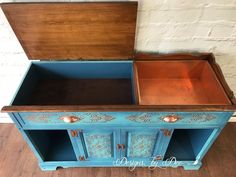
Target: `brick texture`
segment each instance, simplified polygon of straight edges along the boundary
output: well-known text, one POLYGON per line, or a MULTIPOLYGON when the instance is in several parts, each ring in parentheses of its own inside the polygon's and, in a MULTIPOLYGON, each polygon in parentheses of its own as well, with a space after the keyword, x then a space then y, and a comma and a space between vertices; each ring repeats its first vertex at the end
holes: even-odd
MULTIPOLYGON (((150 0, 139 0, 135 50, 140 51, 148 51, 166 53, 180 51, 189 51, 212 52, 215 54, 217 61, 220 65, 227 81, 233 91, 236 95, 236 0, 150 0)), ((6 19, 1 10, 0 11, 0 107, 9 104, 17 86, 20 82, 23 75, 29 63, 25 54, 24 53, 6 19)), ((6 114, 0 114, 0 117, 8 120, 6 114)), ((0 0, 0 2, 13 2, 9 0, 0 0)), ((50 0, 53 1, 59 1, 57 0, 50 0)), ((67 1, 65 0, 58 0, 61 1, 67 1)))

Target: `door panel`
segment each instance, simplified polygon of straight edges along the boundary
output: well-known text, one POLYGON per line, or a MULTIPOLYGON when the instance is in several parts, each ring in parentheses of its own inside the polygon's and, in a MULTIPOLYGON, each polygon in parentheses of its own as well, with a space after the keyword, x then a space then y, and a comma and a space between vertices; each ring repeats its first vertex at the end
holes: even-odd
POLYGON ((110 158, 114 156, 113 151, 113 132, 104 133, 106 132, 102 133, 98 133, 100 134, 94 133, 84 133, 84 139, 86 146, 87 152, 89 157, 96 158, 110 158))
POLYGON ((76 138, 76 142, 78 147, 82 152, 83 156, 82 161, 84 160, 103 161, 112 161, 119 157, 120 155, 118 150, 117 152, 115 146, 116 148, 117 141, 119 137, 119 130, 108 129, 104 130, 99 130, 85 129, 80 132, 78 137, 76 138))
POLYGON ((129 139, 128 146, 129 144, 128 150, 128 154, 126 154, 130 157, 150 157, 152 156, 156 141, 157 136, 155 132, 150 134, 136 133, 130 133, 129 131, 128 136, 128 141, 129 139))
POLYGON ((161 152, 160 135, 161 135, 159 130, 157 129, 150 129, 146 130, 142 129, 136 129, 138 128, 134 129, 129 129, 121 130, 121 143, 125 145, 126 148, 121 150, 122 154, 121 152, 122 157, 126 157, 129 160, 137 160, 150 161, 161 152))

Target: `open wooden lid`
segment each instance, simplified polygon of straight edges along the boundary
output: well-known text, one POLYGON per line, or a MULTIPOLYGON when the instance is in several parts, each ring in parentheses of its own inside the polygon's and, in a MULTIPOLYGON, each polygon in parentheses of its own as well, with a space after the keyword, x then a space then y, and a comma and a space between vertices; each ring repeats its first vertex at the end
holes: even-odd
POLYGON ((0 5, 24 50, 30 60, 36 59, 39 60, 73 60, 84 59, 88 60, 109 59, 133 59, 137 10, 137 2, 85 2, 81 3, 4 3, 0 5))

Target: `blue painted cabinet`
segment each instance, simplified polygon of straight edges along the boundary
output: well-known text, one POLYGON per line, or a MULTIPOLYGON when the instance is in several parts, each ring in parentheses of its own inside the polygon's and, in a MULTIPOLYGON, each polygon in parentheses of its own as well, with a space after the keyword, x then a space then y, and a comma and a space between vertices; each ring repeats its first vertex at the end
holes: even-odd
MULTIPOLYGON (((152 128, 148 126, 144 127, 118 127, 114 128, 104 127, 99 127, 102 125, 97 125, 93 128, 79 127, 75 129, 50 129, 46 130, 42 128, 40 129, 34 129, 34 127, 25 130, 20 128, 23 135, 39 159, 41 170, 54 170, 58 167, 75 167, 79 166, 83 167, 90 166, 106 166, 110 167, 115 166, 122 166, 133 167, 136 162, 136 166, 159 167, 173 167, 182 166, 187 170, 199 169, 201 166, 201 161, 205 154, 209 149, 214 141, 222 130, 222 126, 218 124, 218 127, 192 128, 191 127, 187 128, 180 126, 174 129, 166 128, 173 126, 171 125, 164 128, 152 128)), ((13 118, 15 122, 17 120, 13 118)))
POLYGON ((200 168, 202 159, 236 109, 236 100, 233 93, 228 86, 219 67, 216 63, 212 53, 192 53, 168 54, 164 55, 145 53, 135 53, 134 48, 137 8, 137 2, 108 2, 104 3, 15 3, 0 4, 2 9, 26 53, 29 59, 44 60, 31 62, 11 103, 1 109, 8 113, 38 159, 41 170, 54 170, 58 167, 95 167, 132 166, 175 167, 182 166, 186 169, 195 170, 200 168), (38 16, 43 18, 34 18, 38 16))
POLYGON ((83 161, 92 162, 90 163, 99 162, 106 162, 115 163, 115 161, 124 158, 128 161, 138 161, 140 160, 147 164, 156 159, 161 160, 164 156, 167 146, 171 136, 171 131, 167 129, 163 129, 161 130, 153 128, 151 129, 143 130, 143 128, 122 129, 110 129, 108 128, 103 130, 97 129, 88 129, 80 129, 70 130, 71 137, 78 160, 83 161))

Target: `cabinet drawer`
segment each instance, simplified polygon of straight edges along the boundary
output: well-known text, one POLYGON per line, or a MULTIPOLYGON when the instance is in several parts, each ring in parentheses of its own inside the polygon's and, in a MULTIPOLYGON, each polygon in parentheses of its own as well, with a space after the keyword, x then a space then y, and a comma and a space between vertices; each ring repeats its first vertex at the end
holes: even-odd
POLYGON ((95 125, 118 126, 122 127, 123 126, 166 126, 175 127, 187 125, 199 126, 206 125, 220 125, 226 123, 232 114, 232 112, 56 112, 32 113, 26 112, 28 113, 19 113, 14 115, 18 120, 22 126, 40 126, 40 125, 53 127, 69 125, 69 126, 74 125, 85 125, 90 126, 95 125))

